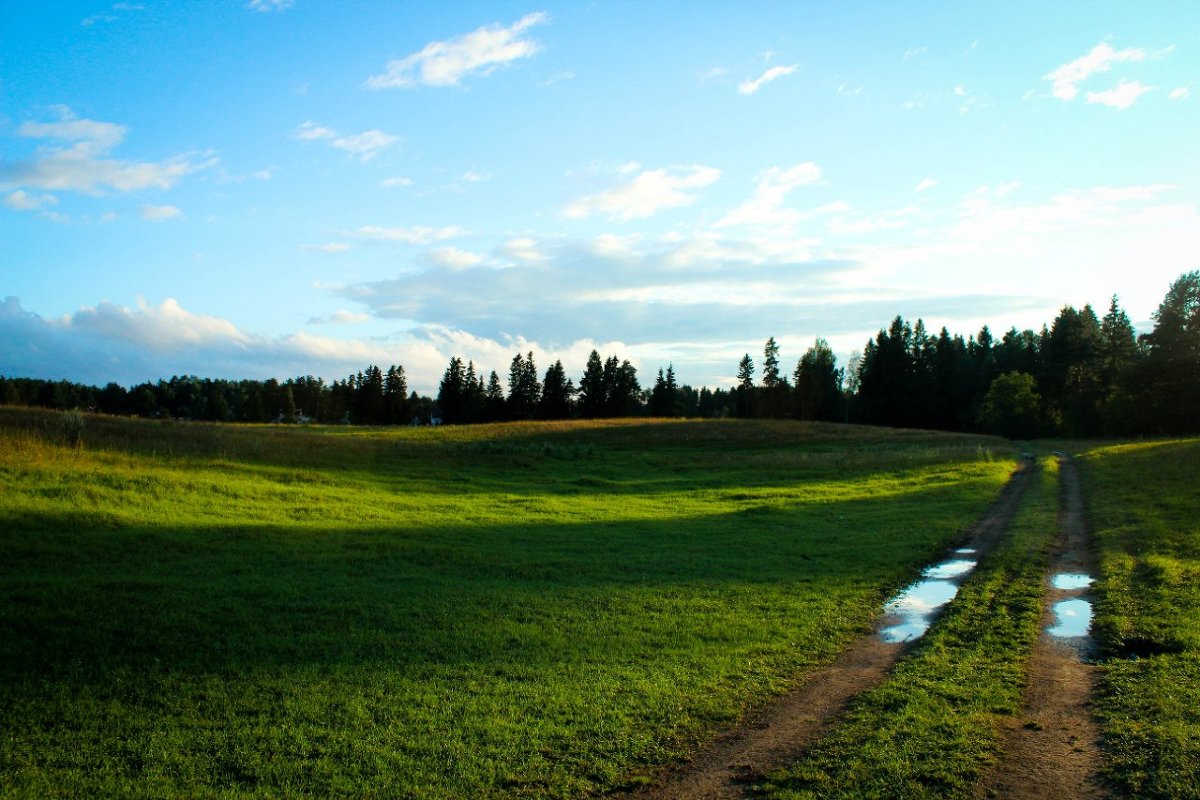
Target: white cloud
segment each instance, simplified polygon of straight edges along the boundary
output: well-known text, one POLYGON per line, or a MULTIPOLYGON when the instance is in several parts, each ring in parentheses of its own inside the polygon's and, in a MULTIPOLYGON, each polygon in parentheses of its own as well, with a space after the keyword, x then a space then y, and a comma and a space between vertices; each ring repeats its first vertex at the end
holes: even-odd
POLYGON ((539 248, 537 243, 534 239, 525 237, 512 239, 499 248, 499 255, 518 262, 535 263, 545 260, 546 256, 539 248))
POLYGON ((838 236, 860 236, 883 230, 895 230, 909 226, 909 218, 920 211, 915 207, 909 206, 895 210, 872 215, 855 218, 850 218, 839 216, 830 220, 827 227, 831 234, 838 236))
POLYGON ((1142 95, 1152 90, 1153 87, 1146 86, 1136 81, 1122 81, 1115 88, 1100 92, 1087 92, 1086 99, 1089 104, 1102 104, 1109 107, 1123 110, 1131 106, 1142 95))
POLYGON ((1177 100, 1186 99, 1190 94, 1189 88, 1185 87, 1179 87, 1171 91, 1168 97, 1171 100, 1177 100))
POLYGON ((906 51, 903 56, 903 59, 907 61, 923 55, 928 52, 928 48, 924 46, 920 47, 912 48, 906 51))
POLYGON ((361 227, 350 233, 353 237, 376 241, 393 241, 420 245, 429 244, 435 241, 445 240, 459 237, 465 234, 465 230, 456 226, 447 226, 438 228, 423 226, 389 228, 370 225, 361 227))
POLYGON ((33 187, 49 190, 70 191, 95 194, 107 189, 125 192, 148 188, 170 188, 185 175, 217 164, 215 157, 196 163, 191 155, 180 155, 162 162, 131 162, 105 158, 126 137, 127 129, 117 124, 76 118, 69 108, 61 106, 56 109, 60 119, 54 123, 25 122, 17 128, 17 135, 24 138, 65 142, 69 145, 40 145, 33 159, 25 161, 15 160, 0 165, 0 188, 33 187))
POLYGON ((401 176, 402 177, 394 177, 385 179, 380 182, 382 186, 387 188, 400 187, 408 187, 413 185, 414 181, 410 178, 401 176))
POLYGON ((360 324, 369 321, 371 318, 369 314, 344 310, 339 310, 328 316, 322 317, 311 317, 306 324, 313 325, 336 324, 360 324))
POLYGON ((331 145, 357 156, 364 162, 372 160, 383 150, 400 140, 400 137, 388 134, 378 130, 372 129, 361 133, 339 137, 332 140, 331 145))
POLYGON ((462 180, 470 183, 481 182, 485 182, 491 179, 490 175, 473 171, 468 171, 462 175, 462 180))
POLYGON ((272 11, 282 11, 290 7, 294 4, 294 0, 250 0, 247 7, 253 10, 263 13, 268 13, 272 11))
POLYGON ((751 95, 756 93, 766 84, 785 76, 791 75, 798 69, 798 65, 793 64, 788 66, 779 66, 773 67, 767 70, 756 79, 744 81, 738 85, 738 93, 745 95, 751 95))
POLYGON ((573 71, 568 70, 556 74, 544 81, 542 85, 547 87, 558 83, 573 80, 576 76, 573 71))
POLYGON ((343 135, 334 130, 309 120, 297 127, 294 137, 306 141, 327 141, 330 146, 351 153, 365 163, 371 161, 382 151, 400 141, 400 137, 374 129, 355 134, 343 135))
POLYGON ((143 219, 151 221, 158 222, 182 217, 182 211, 177 207, 170 205, 143 205, 140 212, 143 219))
POLYGON ((499 67, 533 55, 539 50, 538 44, 525 35, 529 28, 548 22, 549 16, 540 12, 527 15, 507 28, 494 23, 471 32, 448 40, 431 42, 420 51, 401 59, 390 61, 385 72, 368 78, 367 84, 371 89, 412 88, 418 86, 435 86, 440 87, 458 85, 462 78, 475 73, 487 75, 499 67))
POLYGON ((563 214, 569 219, 584 219, 596 214, 607 214, 609 219, 622 221, 650 217, 662 210, 690 205, 695 202, 696 197, 693 191, 710 185, 720 178, 720 170, 700 165, 670 169, 645 170, 631 180, 599 193, 583 197, 568 205, 563 214))
POLYGON ((913 192, 923 192, 937 185, 937 181, 932 178, 925 178, 916 185, 913 192))
POLYGON ((1109 71, 1114 63, 1145 60, 1147 53, 1141 48, 1130 48, 1118 51, 1106 42, 1102 42, 1094 47, 1089 53, 1063 65, 1043 76, 1044 80, 1051 81, 1053 85, 1052 92, 1054 96, 1065 101, 1073 100, 1079 92, 1079 85, 1095 74, 1109 71))
POLYGON ((800 212, 784 207, 787 195, 798 187, 819 182, 822 176, 821 168, 813 162, 804 162, 788 168, 772 167, 760 173, 753 197, 727 214, 716 223, 717 227, 737 225, 764 225, 793 224, 801 218, 800 212))
POLYGON ((326 254, 336 254, 344 252, 350 249, 351 244, 343 242, 328 242, 328 243, 312 245, 312 244, 301 245, 300 250, 307 252, 314 252, 326 254))
POLYGON ((244 344, 249 343, 250 337, 243 334, 228 320, 187 312, 174 298, 166 298, 157 308, 140 299, 136 310, 103 301, 94 308, 85 307, 63 323, 90 334, 128 342, 153 351, 170 351, 186 345, 196 345, 222 341, 244 344))
POLYGON ((17 190, 3 197, 3 204, 8 208, 19 211, 31 211, 40 209, 48 205, 53 205, 58 202, 57 198, 50 194, 36 195, 31 195, 22 190, 17 190))
POLYGON ((338 135, 334 130, 320 125, 310 120, 305 122, 298 126, 295 137, 302 140, 316 140, 333 139, 338 135))
POLYGON ((483 259, 480 255, 454 247, 445 247, 432 249, 426 255, 426 259, 434 265, 453 270, 462 270, 482 263, 483 259))

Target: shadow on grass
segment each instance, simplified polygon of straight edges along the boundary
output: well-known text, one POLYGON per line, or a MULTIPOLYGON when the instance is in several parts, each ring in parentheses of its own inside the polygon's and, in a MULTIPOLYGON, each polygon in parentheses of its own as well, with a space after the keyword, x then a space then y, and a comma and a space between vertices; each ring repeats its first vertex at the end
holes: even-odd
POLYGON ((99 682, 113 668, 223 672, 266 666, 389 662, 395 666, 500 661, 531 663, 559 659, 602 659, 613 646, 668 647, 680 629, 706 628, 719 642, 723 625, 754 612, 786 631, 788 615, 831 611, 826 604, 855 591, 877 602, 941 545, 953 528, 921 529, 924 508, 948 500, 951 487, 937 487, 908 496, 793 509, 768 506, 708 517, 610 523, 481 525, 465 529, 414 529, 291 527, 122 527, 83 513, 8 515, 0 522, 0 683, 31 677, 99 682), (846 513, 862 531, 847 528, 846 513))

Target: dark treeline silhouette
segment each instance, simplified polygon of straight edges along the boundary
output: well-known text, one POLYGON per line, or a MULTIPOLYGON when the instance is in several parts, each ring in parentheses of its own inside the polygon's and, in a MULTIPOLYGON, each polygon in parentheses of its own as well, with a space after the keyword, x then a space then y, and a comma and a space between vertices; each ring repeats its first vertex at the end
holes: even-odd
POLYGON ((0 377, 0 403, 95 410, 106 413, 221 421, 381 424, 459 424, 513 420, 630 417, 736 417, 858 422, 865 424, 993 433, 1020 438, 1039 436, 1147 435, 1200 432, 1196 401, 1200 394, 1200 270, 1178 277, 1153 315, 1154 329, 1138 337, 1115 295, 1102 319, 1091 307, 1064 307, 1050 325, 1038 331, 1010 329, 997 340, 987 326, 965 338, 944 328, 932 334, 919 318, 914 324, 898 316, 841 369, 826 340, 818 338, 787 375, 774 336, 765 343, 759 380, 757 364, 747 352, 738 363, 736 384, 727 390, 679 385, 672 364, 658 371, 652 386, 644 390, 630 361, 592 351, 577 385, 568 377, 560 360, 540 374, 532 352, 513 356, 505 385, 494 370, 485 377, 473 364, 452 356, 434 399, 408 392, 403 366, 392 366, 385 372, 375 366, 330 384, 309 376, 284 381, 214 380, 186 376, 124 388, 112 382, 101 389, 67 382, 0 377))
POLYGON ((914 324, 898 316, 872 339, 845 369, 839 369, 827 344, 820 339, 800 358, 790 384, 780 376, 778 347, 773 337, 765 344, 761 383, 754 383, 755 363, 748 353, 739 361, 733 411, 738 416, 850 421, 873 425, 995 433, 1016 438, 1043 436, 1149 435, 1200 432, 1200 416, 1195 405, 1200 393, 1200 271, 1192 271, 1175 280, 1153 317, 1154 330, 1139 337, 1115 295, 1102 319, 1090 307, 1064 307, 1052 323, 1039 331, 1010 329, 998 341, 987 327, 966 338, 943 329, 931 334, 919 318, 914 324))
POLYGON ((396 365, 384 372, 375 366, 331 384, 310 376, 278 381, 203 379, 187 375, 126 388, 111 382, 101 389, 69 382, 0 377, 0 404, 39 406, 62 409, 79 408, 112 414, 227 422, 306 422, 372 424, 408 424, 414 416, 429 416, 433 401, 408 392, 403 367, 396 365))

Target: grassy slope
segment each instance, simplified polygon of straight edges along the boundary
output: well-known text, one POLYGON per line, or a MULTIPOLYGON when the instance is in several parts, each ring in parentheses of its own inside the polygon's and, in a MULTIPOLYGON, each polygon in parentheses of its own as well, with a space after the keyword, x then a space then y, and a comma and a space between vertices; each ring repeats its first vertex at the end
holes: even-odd
POLYGON ((1200 441, 1194 440, 1132 444, 1091 449, 1080 460, 1089 510, 1102 559, 1095 627, 1105 651, 1098 711, 1104 735, 1109 777, 1132 796, 1162 798, 1200 798, 1200 497, 1197 493, 1200 470, 1200 441))
POLYGON ((618 784, 642 765, 670 758, 824 659, 865 626, 883 599, 987 507, 1013 466, 985 456, 978 439, 782 423, 667 423, 507 425, 468 429, 382 431, 230 427, 89 419, 83 451, 62 446, 54 415, 0 410, 0 793, 4 795, 566 797, 618 784))
POLYGON ((774 776, 767 795, 778 800, 805 798, 970 798, 980 774, 999 754, 999 717, 1019 712, 1024 681, 1024 667, 1039 632, 1044 576, 1057 513, 1056 464, 1050 460, 1032 478, 1022 507, 1002 545, 982 560, 951 606, 883 684, 857 698, 845 719, 798 764, 774 776))

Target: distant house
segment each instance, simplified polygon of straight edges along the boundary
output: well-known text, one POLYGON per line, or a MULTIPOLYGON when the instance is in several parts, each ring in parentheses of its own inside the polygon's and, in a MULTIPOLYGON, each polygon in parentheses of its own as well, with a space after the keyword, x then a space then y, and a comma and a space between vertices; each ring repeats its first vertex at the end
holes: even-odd
POLYGON ((422 413, 415 415, 412 419, 411 425, 415 427, 426 426, 440 426, 443 422, 442 412, 436 407, 430 410, 428 414, 422 413))

